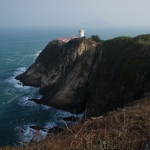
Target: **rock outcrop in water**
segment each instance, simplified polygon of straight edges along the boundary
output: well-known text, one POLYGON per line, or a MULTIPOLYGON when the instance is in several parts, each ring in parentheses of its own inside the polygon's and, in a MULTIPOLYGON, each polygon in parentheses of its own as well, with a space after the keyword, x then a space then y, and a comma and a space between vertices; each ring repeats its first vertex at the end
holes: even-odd
POLYGON ((90 116, 96 116, 101 114, 102 112, 112 108, 122 107, 130 102, 141 98, 150 96, 150 35, 142 35, 134 38, 126 37, 120 37, 100 43, 84 39, 75 39, 68 42, 67 44, 63 45, 55 41, 50 42, 45 48, 39 55, 33 64, 25 72, 15 78, 19 80, 25 84, 23 85, 28 85, 38 87, 40 87, 40 92, 43 96, 37 103, 45 104, 56 108, 78 113, 86 109, 87 115, 90 116))

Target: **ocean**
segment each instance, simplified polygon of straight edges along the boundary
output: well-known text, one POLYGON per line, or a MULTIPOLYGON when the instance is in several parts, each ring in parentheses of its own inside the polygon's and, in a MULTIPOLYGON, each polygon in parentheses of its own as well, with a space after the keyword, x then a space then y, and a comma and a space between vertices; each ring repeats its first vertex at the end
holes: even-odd
MULTIPOLYGON (((65 37, 68 38, 72 36, 78 36, 78 28, 56 28, 30 28, 0 29, 0 146, 19 144, 19 142, 28 143, 35 135, 35 130, 28 127, 32 125, 36 125, 47 128, 51 128, 55 126, 61 127, 65 127, 65 125, 62 121, 63 117, 71 116, 72 114, 61 110, 57 110, 47 106, 43 105, 39 105, 28 99, 33 98, 40 98, 41 96, 38 91, 38 88, 27 86, 23 86, 20 82, 15 79, 15 76, 23 72, 33 63, 35 59, 48 43, 54 39, 57 39, 61 37, 65 37)), ((150 28, 116 28, 111 29, 106 27, 107 28, 85 28, 85 36, 89 37, 92 35, 97 35, 103 40, 105 40, 120 36, 129 36, 133 37, 142 34, 146 34, 150 33, 150 28)), ((46 137, 47 133, 46 131, 40 131, 40 133, 36 140, 40 140, 46 137)), ((82 114, 79 115, 81 118, 82 114)))

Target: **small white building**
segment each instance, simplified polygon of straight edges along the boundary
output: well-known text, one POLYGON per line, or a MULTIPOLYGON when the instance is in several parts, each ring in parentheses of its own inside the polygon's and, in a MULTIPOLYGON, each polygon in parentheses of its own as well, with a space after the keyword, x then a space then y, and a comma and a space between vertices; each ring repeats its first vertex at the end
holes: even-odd
POLYGON ((77 37, 81 38, 84 37, 84 30, 80 28, 78 31, 79 31, 79 36, 77 37))

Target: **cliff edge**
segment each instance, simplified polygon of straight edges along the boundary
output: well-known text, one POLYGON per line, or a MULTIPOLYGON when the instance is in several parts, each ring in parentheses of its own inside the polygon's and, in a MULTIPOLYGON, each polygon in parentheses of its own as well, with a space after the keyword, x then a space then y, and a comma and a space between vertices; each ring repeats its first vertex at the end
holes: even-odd
POLYGON ((150 96, 150 35, 142 35, 134 38, 128 37, 120 37, 99 43, 85 39, 74 39, 70 41, 64 45, 55 41, 50 42, 45 48, 39 55, 36 59, 34 63, 22 74, 15 78, 19 80, 25 84, 23 85, 28 85, 38 87, 40 87, 40 93, 44 96, 36 102, 48 105, 58 109, 62 109, 67 111, 79 113, 87 109, 87 116, 98 116, 103 112, 109 109, 116 109, 117 107, 121 107, 128 104, 130 102, 141 98, 150 96))
POLYGON ((85 97, 86 97, 85 93, 82 89, 87 86, 88 80, 90 75, 92 71, 95 55, 97 44, 96 42, 85 40, 87 39, 73 39, 64 45, 56 41, 51 41, 39 55, 33 64, 28 68, 26 72, 16 77, 18 79, 26 85, 34 86, 36 87, 40 87, 40 93, 44 97, 36 102, 48 105, 58 109, 61 109, 73 112, 73 111, 77 112, 81 112, 85 109, 87 101, 85 97))

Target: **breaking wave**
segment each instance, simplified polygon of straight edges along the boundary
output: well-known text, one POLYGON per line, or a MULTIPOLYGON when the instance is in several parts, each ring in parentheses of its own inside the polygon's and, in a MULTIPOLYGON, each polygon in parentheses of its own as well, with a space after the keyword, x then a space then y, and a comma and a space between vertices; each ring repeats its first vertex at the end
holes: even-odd
MULTIPOLYGON (((16 132, 18 137, 19 137, 20 142, 26 145, 31 142, 39 141, 45 138, 48 134, 48 129, 50 129, 54 127, 60 127, 65 128, 66 126, 67 125, 63 122, 63 118, 72 116, 74 115, 69 112, 68 112, 61 110, 57 110, 45 105, 35 103, 34 101, 30 100, 31 99, 39 99, 42 97, 39 93, 39 88, 32 87, 28 86, 23 86, 23 84, 19 81, 15 79, 16 76, 26 71, 27 68, 25 67, 21 67, 17 69, 10 74, 8 79, 5 80, 5 83, 9 85, 9 87, 13 87, 11 88, 16 91, 17 94, 16 95, 12 100, 16 100, 19 105, 19 106, 23 108, 27 107, 29 108, 24 111, 26 111, 25 114, 27 114, 33 112, 36 114, 43 116, 46 114, 46 119, 44 120, 43 118, 42 123, 42 129, 38 130, 36 130, 30 127, 31 126, 35 126, 39 124, 35 122, 31 123, 30 124, 31 121, 27 119, 25 123, 22 124, 24 125, 17 127, 15 127, 15 132, 16 132)), ((70 121, 66 122, 69 126, 77 124, 81 120, 82 116, 82 114, 78 115, 79 120, 75 123, 71 122, 70 121)), ((4 105, 7 103, 3 102, 3 106, 4 105)), ((8 103, 12 102, 11 101, 11 100, 7 102, 8 103)), ((26 118, 26 116, 23 116, 23 118, 26 118)))

